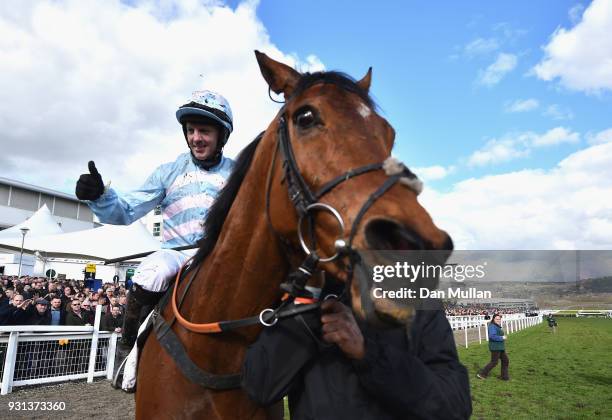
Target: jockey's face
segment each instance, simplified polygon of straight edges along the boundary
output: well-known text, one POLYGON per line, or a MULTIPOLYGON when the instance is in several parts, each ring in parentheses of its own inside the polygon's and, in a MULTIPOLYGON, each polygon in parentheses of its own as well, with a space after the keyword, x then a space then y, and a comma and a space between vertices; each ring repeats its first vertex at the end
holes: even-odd
POLYGON ((196 159, 200 160, 204 160, 214 155, 217 148, 219 137, 219 129, 216 125, 187 122, 186 124, 187 140, 189 146, 196 159))

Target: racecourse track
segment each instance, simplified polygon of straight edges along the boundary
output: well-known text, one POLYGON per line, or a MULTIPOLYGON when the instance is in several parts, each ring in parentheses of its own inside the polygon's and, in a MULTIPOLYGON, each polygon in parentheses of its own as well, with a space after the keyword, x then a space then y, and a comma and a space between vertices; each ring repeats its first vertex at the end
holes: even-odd
POLYGON ((110 380, 100 379, 88 384, 85 380, 48 385, 31 387, 14 387, 12 393, 0 397, 0 419, 53 419, 72 420, 88 418, 133 419, 135 406, 133 394, 128 394, 122 391, 113 389, 110 385, 110 380), (21 406, 27 406, 27 402, 65 402, 65 410, 59 411, 30 411, 10 409, 12 401, 12 407, 21 406))

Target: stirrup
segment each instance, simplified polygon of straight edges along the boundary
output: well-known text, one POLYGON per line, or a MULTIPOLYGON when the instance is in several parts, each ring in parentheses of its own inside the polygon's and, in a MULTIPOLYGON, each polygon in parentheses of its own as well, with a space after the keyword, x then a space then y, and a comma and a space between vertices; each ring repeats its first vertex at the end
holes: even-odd
POLYGON ((125 367, 128 357, 126 356, 121 363, 118 368, 112 379, 111 384, 111 386, 115 389, 122 389, 120 382, 120 378, 122 381, 123 375, 122 373, 125 367))

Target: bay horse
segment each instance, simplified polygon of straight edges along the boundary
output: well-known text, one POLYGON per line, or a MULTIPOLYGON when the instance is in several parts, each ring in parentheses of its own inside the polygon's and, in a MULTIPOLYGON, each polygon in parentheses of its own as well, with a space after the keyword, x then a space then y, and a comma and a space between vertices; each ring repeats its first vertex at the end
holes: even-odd
MULTIPOLYGON (((278 302, 282 294, 279 286, 304 258, 306 249, 322 258, 313 265, 341 281, 348 281, 348 254, 339 255, 342 249, 449 249, 453 246, 448 235, 436 227, 428 213, 417 201, 418 188, 392 181, 380 164, 390 157, 395 135, 392 126, 377 113, 369 93, 371 70, 358 82, 339 72, 301 73, 256 51, 256 56, 261 72, 271 91, 284 95, 285 104, 265 131, 240 154, 235 170, 210 210, 205 226, 205 236, 191 265, 192 283, 181 282, 174 290, 180 296, 190 286, 178 310, 182 318, 194 324, 251 317, 278 302), (306 244, 302 217, 308 214, 311 240, 306 244)), ((241 389, 211 390, 189 381, 153 334, 146 339, 139 365, 136 395, 136 418, 265 419, 267 410, 253 403, 241 389)), ((240 373, 247 346, 257 338, 262 326, 251 326, 217 334, 198 334, 176 322, 171 328, 193 362, 202 369, 215 374, 240 373)), ((357 289, 351 287, 354 310, 358 317, 365 317, 357 289)), ((177 316, 171 305, 166 305, 160 316, 167 320, 177 316)), ((416 178, 406 170, 412 182, 416 178)))

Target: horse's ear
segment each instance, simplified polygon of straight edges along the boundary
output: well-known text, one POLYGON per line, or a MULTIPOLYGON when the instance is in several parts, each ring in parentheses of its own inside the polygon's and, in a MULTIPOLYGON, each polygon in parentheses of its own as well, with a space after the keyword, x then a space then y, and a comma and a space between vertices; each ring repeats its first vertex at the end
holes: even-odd
POLYGON ((292 93, 300 77, 300 73, 285 64, 278 62, 270 58, 265 54, 255 50, 255 54, 262 74, 264 78, 272 90, 277 94, 283 93, 287 99, 292 93))
POLYGON ((372 67, 370 67, 367 73, 362 79, 357 82, 357 84, 360 88, 366 92, 368 92, 370 87, 372 75, 372 67))

